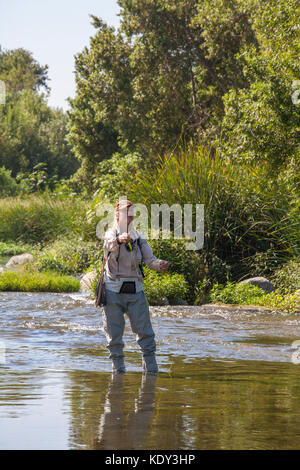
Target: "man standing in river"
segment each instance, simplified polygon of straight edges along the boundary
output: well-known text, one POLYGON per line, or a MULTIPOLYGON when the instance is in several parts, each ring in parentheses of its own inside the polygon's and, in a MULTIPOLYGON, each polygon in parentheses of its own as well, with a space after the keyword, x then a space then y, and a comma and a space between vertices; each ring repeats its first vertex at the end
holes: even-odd
POLYGON ((155 354, 156 349, 155 334, 153 330, 150 318, 149 306, 143 290, 143 274, 140 263, 144 262, 149 268, 159 272, 167 271, 169 263, 155 257, 145 237, 133 227, 132 203, 126 199, 118 202, 115 209, 115 217, 112 227, 107 230, 104 237, 104 255, 106 259, 104 279, 107 300, 103 310, 103 323, 107 341, 107 347, 110 353, 113 371, 121 373, 126 372, 123 349, 124 345, 122 340, 125 326, 124 313, 128 315, 132 330, 136 334, 136 338, 143 354, 143 372, 156 374, 158 370, 155 354))

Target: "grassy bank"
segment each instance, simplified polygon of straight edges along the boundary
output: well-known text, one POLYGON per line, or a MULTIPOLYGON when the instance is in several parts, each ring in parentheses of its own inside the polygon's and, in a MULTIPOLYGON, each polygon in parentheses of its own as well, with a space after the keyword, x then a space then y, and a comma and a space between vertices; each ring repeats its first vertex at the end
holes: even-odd
MULTIPOLYGON (((260 305, 289 312, 295 312, 299 310, 299 297, 294 293, 300 287, 300 263, 296 260, 291 260, 274 272, 270 278, 277 290, 270 294, 266 294, 259 288, 248 284, 244 285, 232 282, 211 284, 206 278, 197 281, 203 274, 204 267, 199 254, 191 251, 186 256, 183 243, 167 240, 149 240, 153 250, 158 257, 171 260, 173 270, 163 274, 155 272, 145 267, 145 274, 144 289, 150 304, 154 303, 162 297, 167 297, 170 302, 176 299, 185 299, 191 304, 199 305, 209 302, 221 302, 231 304, 250 305, 260 305), (195 301, 190 301, 192 291, 195 301), (191 289, 194 282, 196 287, 191 289)), ((90 270, 100 271, 102 250, 100 242, 85 242, 81 239, 71 239, 63 238, 47 245, 42 248, 38 245, 21 245, 10 242, 0 242, 0 253, 6 256, 26 252, 32 253, 34 257, 34 263, 25 266, 21 272, 7 272, 0 275, 0 290, 6 290, 63 292, 79 290, 79 282, 65 275, 78 275, 90 270)))
POLYGON ((16 272, 8 271, 0 274, 0 291, 9 291, 32 292, 74 292, 79 291, 80 285, 79 281, 71 277, 58 275, 54 273, 27 271, 21 271, 16 272))

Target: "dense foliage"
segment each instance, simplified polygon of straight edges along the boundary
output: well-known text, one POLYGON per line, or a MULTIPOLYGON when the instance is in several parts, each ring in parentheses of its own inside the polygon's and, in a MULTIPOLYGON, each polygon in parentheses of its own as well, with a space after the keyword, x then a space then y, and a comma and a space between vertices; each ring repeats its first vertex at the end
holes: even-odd
MULTIPOLYGON (((48 65, 42 66, 25 49, 3 50, 0 46, 0 79, 6 86, 6 100, 0 107, 0 240, 12 248, 21 244, 36 244, 38 270, 57 270, 62 273, 78 273, 99 265, 100 245, 96 239, 97 205, 116 201, 120 195, 126 195, 136 203, 144 203, 150 212, 151 204, 204 204, 204 247, 196 251, 186 251, 183 239, 148 240, 158 258, 171 260, 170 277, 160 284, 172 293, 175 277, 183 287, 182 297, 198 304, 209 300, 209 292, 219 283, 229 288, 222 291, 222 296, 240 294, 233 286, 245 277, 264 276, 272 279, 279 291, 262 301, 283 305, 280 295, 291 295, 299 288, 300 130, 299 8, 297 0, 221 0, 119 0, 121 24, 117 30, 105 23, 102 18, 90 14, 95 31, 88 46, 75 55, 76 93, 67 112, 49 107, 48 65)), ((152 275, 152 292, 161 292, 159 279, 152 275)), ((249 293, 242 291, 246 301, 249 293)), ((291 297, 285 305, 295 302, 291 297)))

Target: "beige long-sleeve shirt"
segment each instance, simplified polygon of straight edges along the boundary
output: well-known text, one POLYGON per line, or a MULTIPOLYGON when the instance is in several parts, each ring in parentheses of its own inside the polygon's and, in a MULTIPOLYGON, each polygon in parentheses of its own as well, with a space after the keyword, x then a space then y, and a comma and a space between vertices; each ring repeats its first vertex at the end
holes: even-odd
POLYGON ((136 278, 143 282, 143 277, 139 265, 142 262, 146 264, 150 269, 160 272, 160 260, 153 253, 147 241, 141 232, 137 230, 130 224, 128 228, 132 241, 133 250, 131 252, 127 250, 124 243, 119 244, 117 240, 117 235, 120 234, 120 227, 116 222, 105 232, 104 243, 104 251, 106 258, 109 252, 111 253, 106 263, 105 268, 106 279, 131 278, 136 278), (140 247, 137 242, 137 238, 140 238, 140 247))

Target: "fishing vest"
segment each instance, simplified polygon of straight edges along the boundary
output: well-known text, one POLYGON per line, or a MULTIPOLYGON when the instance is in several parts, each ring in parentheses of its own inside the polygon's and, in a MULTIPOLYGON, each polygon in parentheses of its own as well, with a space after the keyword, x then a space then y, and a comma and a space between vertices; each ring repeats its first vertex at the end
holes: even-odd
MULTIPOLYGON (((142 256, 141 244, 140 237, 138 237, 131 243, 133 246, 133 252, 135 243, 137 243, 138 246, 141 254, 142 256)), ((116 261, 118 265, 118 270, 117 268, 118 273, 120 271, 119 266, 119 260, 120 254, 121 244, 119 244, 118 251, 116 255, 116 261)), ((143 262, 141 261, 135 268, 138 266, 143 279, 145 276, 143 268, 143 262)), ((110 256, 112 252, 110 251, 109 250, 107 257, 107 265, 108 265, 108 261, 110 256)), ((112 275, 112 277, 125 277, 118 274, 119 275, 112 275)), ((117 230, 116 232, 116 236, 118 236, 120 234, 117 230)), ((103 250, 102 261, 103 263, 104 256, 104 252, 103 250)), ((108 266, 108 271, 109 271, 109 267, 108 266)))

